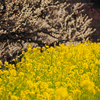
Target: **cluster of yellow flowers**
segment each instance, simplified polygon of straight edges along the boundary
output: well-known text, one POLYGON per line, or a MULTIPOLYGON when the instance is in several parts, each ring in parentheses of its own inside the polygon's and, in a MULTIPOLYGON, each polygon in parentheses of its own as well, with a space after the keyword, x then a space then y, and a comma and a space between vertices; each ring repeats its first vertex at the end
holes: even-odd
POLYGON ((88 41, 89 42, 82 43, 75 46, 76 45, 68 45, 60 44, 60 46, 48 47, 50 46, 44 45, 46 46, 41 49, 45 52, 40 52, 41 47, 35 48, 31 48, 31 46, 29 43, 28 47, 28 51, 26 52, 23 50, 24 57, 21 60, 21 62, 18 62, 16 66, 18 69, 16 72, 15 66, 7 63, 6 61, 5 63, 5 67, 10 69, 8 70, 0 70, 0 99, 3 100, 97 100, 100 96, 100 43, 92 43, 88 41))

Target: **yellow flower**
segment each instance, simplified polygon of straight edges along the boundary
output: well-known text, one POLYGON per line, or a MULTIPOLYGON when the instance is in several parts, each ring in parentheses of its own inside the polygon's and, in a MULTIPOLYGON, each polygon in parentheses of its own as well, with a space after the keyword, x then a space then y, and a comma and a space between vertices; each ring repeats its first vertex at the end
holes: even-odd
POLYGON ((11 95, 11 99, 9 100, 18 100, 20 98, 14 95, 11 95))
POLYGON ((89 80, 89 75, 88 74, 85 74, 81 75, 81 80, 89 80))
POLYGON ((2 65, 2 61, 0 59, 0 65, 2 65))
POLYGON ((45 44, 46 49, 50 48, 49 47, 49 46, 45 44))
POLYGON ((65 100, 72 100, 74 99, 70 96, 67 96, 69 97, 65 100))
POLYGON ((40 76, 38 76, 37 75, 36 80, 39 80, 40 78, 40 76))
POLYGON ((21 58, 21 62, 24 62, 24 58, 21 58))
POLYGON ((100 60, 96 59, 95 62, 95 64, 100 65, 100 60))
POLYGON ((52 82, 47 82, 49 87, 51 87, 53 85, 52 82))
POLYGON ((30 80, 29 79, 26 83, 29 88, 32 88, 33 86, 33 82, 30 80))
POLYGON ((24 48, 22 48, 22 51, 24 51, 24 48))
POLYGON ((7 61, 3 62, 7 65, 8 65, 8 62, 7 61))
POLYGON ((20 96, 21 94, 21 100, 25 100, 26 96, 24 91, 22 89, 21 92, 20 96))
POLYGON ((61 98, 66 98, 68 95, 67 88, 63 87, 61 87, 56 90, 56 95, 63 97, 61 98))
POLYGON ((47 91, 50 95, 54 94, 54 89, 50 88, 48 88, 47 91))
POLYGON ((21 77, 25 76, 24 75, 24 73, 23 72, 19 72, 18 76, 21 77))
POLYGON ((95 66, 95 64, 91 64, 90 67, 90 69, 93 69, 95 66))
POLYGON ((9 76, 9 72, 6 70, 4 70, 3 74, 7 76, 8 74, 9 76))
POLYGON ((83 63, 83 68, 88 69, 88 64, 87 63, 83 63))
POLYGON ((56 82, 55 85, 57 89, 61 84, 59 83, 61 82, 56 82))
POLYGON ((29 72, 32 68, 32 64, 31 63, 27 63, 26 66, 26 67, 29 72))
POLYGON ((28 52, 29 52, 33 49, 30 48, 28 48, 28 52))
POLYGON ((32 96, 36 95, 35 94, 34 90, 33 92, 32 90, 29 94, 32 96))
POLYGON ((43 100, 44 96, 40 94, 37 94, 37 99, 35 100, 43 100))
POLYGON ((34 78, 35 74, 34 71, 33 73, 32 71, 31 74, 34 78))
POLYGON ((83 80, 80 85, 81 87, 88 86, 94 87, 94 83, 89 80, 83 80))
POLYGON ((30 42, 28 45, 28 48, 32 48, 30 42))
POLYGON ((97 90, 100 94, 100 89, 97 85, 96 88, 97 90))
POLYGON ((23 91, 25 92, 25 95, 29 94, 31 92, 28 90, 23 91))
POLYGON ((80 74, 84 73, 83 72, 82 68, 79 73, 80 74))
POLYGON ((11 69, 9 70, 10 72, 11 77, 12 76, 16 76, 17 74, 15 69, 11 69))
POLYGON ((74 95, 78 95, 80 98, 81 92, 79 89, 77 89, 73 91, 74 95))
POLYGON ((8 68, 8 62, 6 60, 4 63, 4 66, 8 68))
POLYGON ((43 92, 43 93, 45 100, 50 100, 50 96, 47 92, 43 92))
POLYGON ((89 91, 89 92, 93 92, 95 95, 95 89, 94 88, 95 86, 93 82, 89 80, 83 80, 80 84, 81 87, 89 91))

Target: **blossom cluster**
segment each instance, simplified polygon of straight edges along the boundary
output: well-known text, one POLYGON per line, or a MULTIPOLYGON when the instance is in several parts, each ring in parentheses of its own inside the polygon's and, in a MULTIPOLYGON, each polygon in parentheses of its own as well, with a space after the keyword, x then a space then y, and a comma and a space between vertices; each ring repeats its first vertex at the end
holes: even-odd
MULTIPOLYGON (((89 26, 92 20, 92 17, 90 20, 87 15, 82 15, 83 10, 79 9, 85 4, 78 3, 71 5, 70 4, 70 3, 65 2, 61 3, 59 2, 60 0, 18 0, 5 0, 4 4, 2 7, 1 5, 0 14, 0 43, 6 41, 2 47, 2 49, 0 52, 1 57, 10 55, 9 56, 13 57, 15 52, 16 52, 20 49, 19 46, 20 44, 23 48, 24 42, 34 42, 42 45, 46 44, 49 45, 54 44, 55 41, 56 43, 56 44, 60 42, 66 42, 71 40, 74 41, 83 41, 84 38, 87 41, 89 39, 89 35, 93 33, 96 30, 94 29, 93 29, 89 26), (13 49, 13 50, 11 49, 12 47, 13 49), (13 48, 12 46, 13 44, 13 48), (7 46, 7 50, 6 48, 7 46)), ((63 0, 65 1, 67 0, 63 0)))
POLYGON ((42 28, 46 28, 48 31, 49 32, 51 31, 50 35, 53 36, 55 36, 55 31, 58 36, 61 37, 63 35, 65 35, 67 41, 69 39, 75 41, 75 37, 81 37, 82 39, 87 37, 87 36, 95 31, 88 27, 91 22, 92 19, 88 19, 88 18, 86 15, 84 16, 83 17, 81 13, 84 11, 79 9, 85 4, 78 3, 74 4, 73 5, 70 10, 70 4, 66 2, 62 3, 57 2, 53 3, 52 0, 49 1, 45 0, 40 2, 39 0, 34 1, 32 0, 16 0, 18 1, 5 0, 5 2, 6 10, 4 14, 3 14, 1 10, 0 14, 1 13, 0 31, 0 35, 3 34, 9 34, 13 33, 15 35, 18 35, 18 31, 19 33, 23 32, 34 33, 34 31, 39 30, 42 28), (77 17, 73 19, 74 13, 77 17), (74 38, 74 39, 72 38, 73 36, 74 38), (58 35, 60 34, 60 36, 58 35), (66 35, 64 34, 68 34, 66 35), (80 29, 77 29, 78 28, 80 29), (60 32, 59 31, 60 29, 60 32), (17 31, 17 34, 16 33, 17 31))
POLYGON ((6 61, 5 64, 5 69, 8 68, 8 70, 0 70, 0 98, 4 100, 86 100, 95 100, 100 97, 100 43, 92 43, 88 41, 89 42, 81 43, 75 46, 74 44, 68 45, 60 44, 60 46, 49 47, 48 45, 45 45, 45 47, 31 48, 31 47, 30 43, 28 46, 28 50, 26 53, 23 48, 22 51, 24 55, 24 56, 21 60, 21 62, 18 62, 16 67, 19 69, 16 72, 15 67, 16 66, 7 63, 6 61), (42 54, 40 51, 42 48, 42 54))

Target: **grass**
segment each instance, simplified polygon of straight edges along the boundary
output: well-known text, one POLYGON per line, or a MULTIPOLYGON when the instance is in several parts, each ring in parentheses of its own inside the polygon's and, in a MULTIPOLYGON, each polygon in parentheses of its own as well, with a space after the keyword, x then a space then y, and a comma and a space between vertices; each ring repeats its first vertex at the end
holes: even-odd
POLYGON ((15 66, 7 63, 6 61, 5 64, 5 68, 4 72, 0 70, 0 96, 1 100, 98 100, 100 97, 100 43, 92 43, 89 41, 84 43, 82 43, 75 46, 72 44, 73 45, 68 45, 60 44, 60 46, 48 47, 50 46, 45 45, 45 47, 42 47, 43 52, 41 53, 40 51, 41 47, 35 48, 31 48, 31 47, 30 43, 28 46, 28 50, 26 53, 23 48, 22 52, 24 55, 20 63, 19 61, 16 65, 17 69, 19 70, 15 71, 15 66), (6 70, 7 68, 10 70, 6 70))

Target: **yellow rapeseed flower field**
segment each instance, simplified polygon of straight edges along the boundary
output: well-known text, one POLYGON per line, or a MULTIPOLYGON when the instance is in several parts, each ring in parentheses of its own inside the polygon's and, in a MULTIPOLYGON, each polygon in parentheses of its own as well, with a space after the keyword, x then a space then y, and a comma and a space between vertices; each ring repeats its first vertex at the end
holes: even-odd
POLYGON ((20 62, 17 63, 16 66, 18 70, 16 72, 16 69, 14 65, 9 64, 5 61, 5 69, 8 68, 8 70, 0 70, 0 100, 96 100, 100 99, 100 43, 93 43, 89 41, 88 42, 82 43, 75 46, 76 45, 67 45, 61 44, 58 46, 50 47, 49 49, 49 46, 45 45, 45 47, 42 47, 43 52, 41 53, 40 51, 41 47, 35 48, 31 48, 31 47, 30 43, 28 46, 28 50, 26 53, 23 48, 22 51, 24 55, 20 62))

